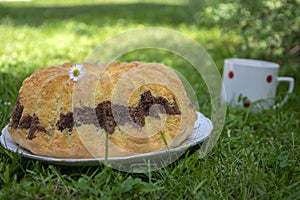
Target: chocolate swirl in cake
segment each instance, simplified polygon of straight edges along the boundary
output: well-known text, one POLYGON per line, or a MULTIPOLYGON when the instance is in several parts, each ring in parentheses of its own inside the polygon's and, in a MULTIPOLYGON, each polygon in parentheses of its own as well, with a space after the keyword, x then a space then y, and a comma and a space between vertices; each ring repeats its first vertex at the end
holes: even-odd
POLYGON ((39 118, 34 114, 32 118, 30 127, 29 132, 27 136, 27 140, 28 139, 32 140, 35 136, 35 133, 37 130, 42 132, 46 132, 45 128, 41 126, 39 122, 39 118))
POLYGON ((46 132, 46 129, 40 125, 39 120, 39 119, 34 113, 33 116, 28 115, 22 116, 24 108, 24 107, 20 102, 20 97, 18 97, 16 104, 12 113, 12 119, 9 125, 11 127, 15 129, 20 128, 25 129, 29 129, 29 132, 27 136, 27 139, 32 139, 36 136, 34 135, 37 130, 42 132, 46 132))
POLYGON ((141 98, 137 106, 133 107, 126 107, 122 105, 114 105, 109 101, 105 101, 98 104, 94 111, 90 108, 86 107, 82 108, 75 108, 77 125, 86 124, 93 124, 97 127, 101 127, 107 132, 111 134, 113 133, 118 121, 118 125, 123 125, 127 122, 133 121, 137 125, 141 127, 145 127, 145 117, 148 116, 159 118, 158 112, 162 113, 164 111, 161 109, 157 109, 157 112, 151 113, 149 112, 151 107, 152 106, 157 104, 163 106, 165 114, 173 115, 177 115, 181 114, 177 103, 175 99, 173 104, 169 103, 164 97, 154 97, 150 90, 140 94, 141 98), (96 116, 91 115, 95 111, 96 116), (98 120, 96 122, 95 116, 98 120), (129 111, 129 115, 127 114, 129 111), (98 124, 95 123, 98 122, 98 124))
MULTIPOLYGON (((123 125, 127 122, 133 121, 136 125, 141 127, 145 127, 145 117, 148 116, 159 118, 158 113, 162 113, 164 112, 169 115, 180 115, 181 113, 175 98, 172 104, 168 102, 168 100, 163 97, 154 97, 150 91, 146 91, 140 95, 140 100, 136 107, 126 107, 122 105, 114 105, 109 101, 105 101, 98 104, 96 108, 91 108, 87 107, 81 108, 75 108, 76 120, 76 125, 88 124, 92 124, 103 129, 110 134, 114 132, 118 121, 118 125, 123 125), (155 113, 150 113, 150 108, 154 105, 161 105, 164 110, 158 108, 155 113), (125 114, 129 112, 129 115, 125 114), (94 112, 97 115, 93 115, 94 112)), ((36 130, 46 132, 45 128, 40 125, 38 116, 34 114, 33 116, 27 115, 22 117, 22 113, 24 108, 20 103, 19 99, 18 99, 14 110, 12 114, 12 119, 10 125, 13 128, 21 128, 30 129, 27 138, 29 139, 33 139, 36 130)), ((74 123, 74 119, 73 112, 69 112, 65 114, 60 112, 60 117, 56 124, 57 128, 61 132, 66 129, 70 132, 73 130, 74 123)))
POLYGON ((15 129, 17 129, 21 118, 22 117, 23 109, 24 109, 23 105, 21 105, 20 101, 20 97, 18 97, 13 111, 12 114, 12 116, 9 126, 15 129))
POLYGON ((72 131, 73 129, 74 123, 73 114, 72 112, 68 112, 67 114, 60 113, 60 118, 57 122, 56 125, 61 132, 65 129, 68 129, 68 131, 72 131))

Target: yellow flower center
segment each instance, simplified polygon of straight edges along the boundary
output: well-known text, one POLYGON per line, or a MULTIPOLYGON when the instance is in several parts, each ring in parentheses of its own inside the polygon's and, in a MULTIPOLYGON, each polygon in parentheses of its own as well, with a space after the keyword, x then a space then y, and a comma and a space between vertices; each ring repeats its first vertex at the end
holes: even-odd
POLYGON ((73 72, 73 76, 76 77, 80 75, 80 70, 79 69, 75 69, 73 72))

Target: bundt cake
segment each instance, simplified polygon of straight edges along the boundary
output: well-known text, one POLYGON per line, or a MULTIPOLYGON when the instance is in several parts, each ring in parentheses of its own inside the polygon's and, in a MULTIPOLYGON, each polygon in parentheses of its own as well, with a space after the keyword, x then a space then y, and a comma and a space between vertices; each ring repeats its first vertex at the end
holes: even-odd
POLYGON ((15 142, 21 147, 37 155, 59 158, 92 158, 119 157, 157 151, 178 146, 187 138, 192 131, 197 116, 180 80, 171 69, 161 64, 137 62, 121 63, 116 62, 105 65, 97 65, 89 63, 77 64, 66 63, 59 66, 52 66, 38 69, 31 76, 24 80, 9 123, 8 131, 15 142))

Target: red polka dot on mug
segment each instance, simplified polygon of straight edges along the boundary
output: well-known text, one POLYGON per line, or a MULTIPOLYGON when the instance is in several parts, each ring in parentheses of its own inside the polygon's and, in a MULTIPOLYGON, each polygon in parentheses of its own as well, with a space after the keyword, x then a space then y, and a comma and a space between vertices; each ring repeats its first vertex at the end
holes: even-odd
POLYGON ((272 81, 272 76, 270 75, 268 75, 266 79, 267 83, 271 83, 272 81))
POLYGON ((233 71, 229 71, 228 76, 231 80, 234 76, 234 72, 233 71))
POLYGON ((243 104, 244 108, 246 108, 250 107, 251 103, 249 102, 244 102, 243 104))

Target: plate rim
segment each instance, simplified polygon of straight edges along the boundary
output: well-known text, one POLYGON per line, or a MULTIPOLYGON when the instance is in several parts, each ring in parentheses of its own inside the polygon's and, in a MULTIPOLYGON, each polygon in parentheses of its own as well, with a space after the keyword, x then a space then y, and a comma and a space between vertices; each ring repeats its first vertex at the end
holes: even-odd
POLYGON ((14 142, 9 133, 7 129, 9 124, 8 124, 2 129, 0 138, 0 142, 3 147, 11 152, 18 154, 26 158, 57 164, 61 164, 66 165, 82 163, 83 164, 93 164, 107 162, 117 162, 128 161, 136 159, 144 159, 148 157, 164 155, 169 153, 170 154, 185 151, 189 148, 198 144, 206 140, 211 134, 213 130, 213 126, 212 121, 201 113, 197 111, 197 120, 203 121, 205 120, 208 126, 206 133, 204 137, 189 144, 180 145, 177 147, 165 150, 140 154, 133 155, 120 157, 111 157, 106 159, 104 158, 59 158, 43 156, 36 155, 25 149, 19 146, 14 142), (7 144, 7 140, 12 140, 14 147, 12 147, 7 144), (20 148, 23 152, 19 152, 20 148))

